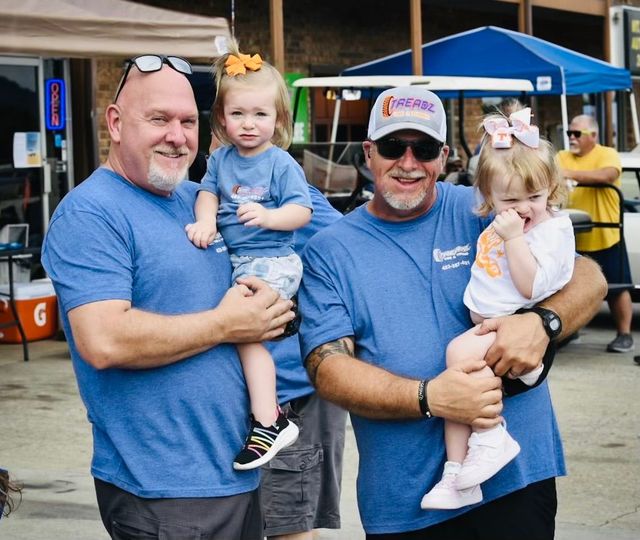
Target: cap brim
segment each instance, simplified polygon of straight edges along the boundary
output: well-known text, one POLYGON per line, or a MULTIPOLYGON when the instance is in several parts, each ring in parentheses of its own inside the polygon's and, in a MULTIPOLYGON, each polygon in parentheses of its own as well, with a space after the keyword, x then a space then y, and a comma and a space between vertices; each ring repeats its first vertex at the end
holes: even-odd
POLYGON ((414 122, 398 122, 383 127, 376 130, 369 136, 370 140, 375 141, 391 133, 404 130, 409 130, 418 131, 427 135, 439 142, 443 143, 447 142, 444 137, 436 131, 426 126, 418 124, 414 122))

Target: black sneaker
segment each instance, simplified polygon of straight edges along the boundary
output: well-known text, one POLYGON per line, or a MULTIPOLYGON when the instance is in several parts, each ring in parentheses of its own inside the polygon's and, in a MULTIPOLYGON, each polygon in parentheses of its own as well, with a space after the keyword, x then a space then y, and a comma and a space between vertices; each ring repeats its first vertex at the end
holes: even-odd
POLYGON ((233 468, 237 470, 248 470, 260 467, 269 461, 282 449, 292 444, 297 440, 299 432, 298 426, 286 418, 281 410, 276 420, 271 426, 264 426, 255 420, 251 414, 251 430, 245 441, 244 446, 233 462, 233 468))
POLYGON ((633 338, 631 334, 617 334, 616 338, 607 345, 607 352, 613 352, 624 353, 633 351, 634 347, 634 342, 633 338))

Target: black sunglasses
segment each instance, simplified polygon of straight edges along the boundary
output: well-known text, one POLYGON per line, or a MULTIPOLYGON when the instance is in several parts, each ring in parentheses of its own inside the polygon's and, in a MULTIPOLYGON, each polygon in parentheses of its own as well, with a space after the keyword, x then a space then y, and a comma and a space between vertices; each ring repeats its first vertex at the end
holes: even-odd
POLYGON ((578 140, 584 133, 584 135, 588 135, 594 133, 593 131, 589 130, 567 130, 566 133, 568 138, 574 137, 578 140))
POLYGON ((432 161, 438 157, 444 144, 432 139, 406 140, 390 137, 380 139, 374 142, 380 155, 384 158, 389 159, 399 159, 405 154, 406 148, 411 148, 415 159, 422 162, 432 161))
POLYGON ((163 64, 166 64, 178 72, 190 76, 193 72, 191 64, 186 59, 176 56, 152 55, 141 55, 126 61, 126 67, 117 89, 113 102, 116 102, 122 90, 128 75, 133 65, 137 67, 140 72, 148 73, 158 71, 162 69, 163 64))

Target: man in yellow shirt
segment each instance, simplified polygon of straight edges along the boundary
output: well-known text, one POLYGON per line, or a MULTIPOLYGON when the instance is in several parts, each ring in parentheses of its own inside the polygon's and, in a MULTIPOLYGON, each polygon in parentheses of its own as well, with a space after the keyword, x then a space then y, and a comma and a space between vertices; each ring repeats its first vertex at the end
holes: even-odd
MULTIPOLYGON (((580 185, 573 190, 569 203, 570 207, 586 211, 595 222, 620 223, 619 197, 613 189, 598 187, 579 187, 597 184, 608 184, 621 188, 621 161, 615 149, 598 144, 598 124, 592 116, 580 115, 572 119, 568 132, 570 148, 559 152, 558 157, 565 178, 577 181, 580 185)), ((601 266, 609 284, 631 284, 629 264, 625 246, 620 237, 620 230, 616 228, 595 228, 589 232, 576 234, 577 250, 595 259, 601 266)), ((608 352, 628 352, 634 350, 634 342, 631 334, 632 304, 629 289, 617 287, 607 295, 607 301, 616 325, 617 337, 606 346, 608 352)))

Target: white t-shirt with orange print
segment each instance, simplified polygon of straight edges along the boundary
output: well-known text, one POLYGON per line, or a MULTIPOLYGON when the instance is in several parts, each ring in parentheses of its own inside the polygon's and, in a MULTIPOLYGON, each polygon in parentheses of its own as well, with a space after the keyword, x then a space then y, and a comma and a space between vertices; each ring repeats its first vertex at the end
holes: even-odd
POLYGON ((464 294, 464 304, 473 312, 485 318, 509 315, 521 308, 531 307, 560 289, 571 279, 575 257, 575 243, 573 229, 570 219, 566 213, 556 212, 552 218, 544 221, 525 233, 525 238, 537 262, 537 268, 531 299, 524 297, 517 289, 511 277, 503 241, 491 226, 487 227, 478 238, 476 258, 471 268, 471 277, 464 294))

